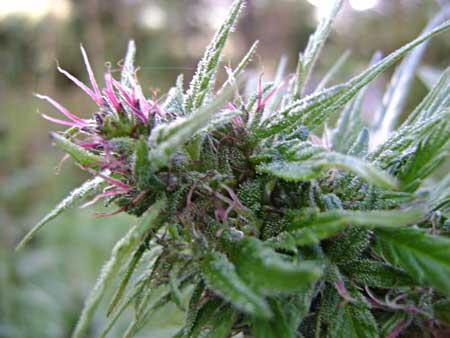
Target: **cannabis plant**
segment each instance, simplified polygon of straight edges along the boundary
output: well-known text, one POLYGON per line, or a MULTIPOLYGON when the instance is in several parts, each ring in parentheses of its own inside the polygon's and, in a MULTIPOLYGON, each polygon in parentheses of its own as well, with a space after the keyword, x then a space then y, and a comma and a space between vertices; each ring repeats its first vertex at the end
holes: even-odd
POLYGON ((196 72, 185 92, 182 75, 164 97, 145 97, 133 64, 135 46, 131 41, 118 80, 107 70, 102 90, 95 79, 86 54, 82 48, 91 86, 84 84, 62 68, 58 69, 93 99, 99 108, 90 119, 80 118, 49 97, 40 95, 64 115, 64 119, 43 115, 45 119, 70 127, 64 132, 51 133, 53 142, 75 160, 82 169, 92 174, 92 178, 74 191, 50 212, 21 242, 21 247, 42 227, 67 209, 91 197, 83 206, 102 200, 117 209, 100 217, 124 212, 137 216, 136 222, 116 245, 86 303, 72 337, 84 337, 95 310, 104 296, 111 294, 105 314, 110 320, 100 337, 105 337, 126 309, 130 308, 135 313, 123 337, 131 337, 142 329, 151 315, 170 301, 186 311, 186 322, 175 337, 374 337, 428 337, 450 324, 450 175, 440 179, 435 170, 447 160, 450 147, 450 74, 448 69, 418 106, 400 125, 399 120, 414 72, 429 39, 450 27, 439 14, 417 38, 384 58, 375 58, 368 69, 344 83, 328 86, 342 59, 335 64, 314 91, 307 84, 321 49, 342 3, 338 0, 323 19, 300 56, 295 74, 285 76, 281 68, 274 81, 242 79, 256 49, 256 42, 235 69, 228 69, 228 78, 220 87, 215 83, 223 48, 243 6, 243 0, 236 0, 198 65, 196 72), (361 110, 365 89, 378 75, 405 56, 404 60, 396 70, 380 107, 371 109, 376 117, 371 124, 363 120, 361 110))

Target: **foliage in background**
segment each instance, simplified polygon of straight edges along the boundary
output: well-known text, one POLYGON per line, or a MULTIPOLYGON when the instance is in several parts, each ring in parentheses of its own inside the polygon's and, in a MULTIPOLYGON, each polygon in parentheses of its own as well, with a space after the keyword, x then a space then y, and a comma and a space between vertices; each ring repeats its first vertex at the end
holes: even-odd
MULTIPOLYGON (((176 337, 225 337, 242 333, 257 337, 385 337, 429 335, 448 324, 450 277, 448 225, 450 213, 450 177, 435 181, 429 177, 448 157, 450 128, 448 124, 450 84, 448 70, 398 130, 381 133, 382 142, 370 150, 370 135, 378 131, 377 126, 365 126, 359 114, 365 87, 386 69, 419 45, 450 27, 450 22, 435 23, 417 38, 346 82, 304 96, 304 87, 342 2, 338 1, 321 23, 301 55, 295 76, 285 76, 282 68, 274 82, 265 82, 260 78, 255 89, 250 84, 243 92, 240 77, 255 52, 253 46, 219 90, 215 91, 216 74, 225 42, 243 6, 243 1, 236 0, 228 17, 208 47, 187 90, 181 76, 162 103, 157 97, 145 98, 133 71, 134 43, 130 44, 119 82, 108 72, 105 76, 105 88, 101 89, 93 76, 86 54, 82 51, 90 76, 91 87, 86 86, 64 70, 60 70, 86 92, 100 107, 91 119, 80 119, 49 97, 41 96, 66 116, 65 120, 44 115, 48 120, 71 127, 65 133, 52 133, 53 141, 95 177, 72 193, 35 227, 19 246, 24 244, 46 223, 88 196, 96 196, 88 204, 101 199, 140 219, 116 245, 84 307, 73 336, 83 337, 96 309, 109 287, 116 285, 106 310, 110 322, 100 336, 106 336, 124 310, 131 306, 135 314, 123 337, 131 337, 143 327, 154 311, 171 301, 186 312, 186 323, 176 337), (327 128, 327 121, 336 115, 340 117, 334 129, 327 128)), ((411 81, 396 81, 414 70, 421 53, 413 52, 402 62, 386 94, 378 119, 393 118, 385 113, 393 102, 389 98, 405 97, 411 81)))

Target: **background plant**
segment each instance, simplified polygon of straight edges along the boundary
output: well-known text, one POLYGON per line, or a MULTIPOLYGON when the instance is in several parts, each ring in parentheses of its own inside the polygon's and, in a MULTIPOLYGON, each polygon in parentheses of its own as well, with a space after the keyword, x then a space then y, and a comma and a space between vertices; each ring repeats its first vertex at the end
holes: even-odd
MULTIPOLYGON (((128 336, 138 330, 152 310, 171 300, 182 306, 183 288, 194 283, 185 329, 180 334, 190 336, 205 331, 217 335, 251 331, 254 336, 290 336, 299 329, 304 335, 359 336, 391 334, 405 330, 418 331, 416 325, 443 325, 439 309, 445 309, 445 296, 448 292, 448 241, 445 237, 445 225, 448 215, 448 179, 444 179, 436 186, 421 184, 446 157, 448 149, 448 126, 443 122, 448 116, 448 78, 446 74, 398 131, 372 151, 368 150, 368 129, 363 126, 358 114, 363 88, 386 68, 419 44, 448 27, 448 23, 435 27, 346 83, 303 96, 304 87, 340 2, 322 22, 299 60, 296 77, 282 81, 282 74, 272 83, 259 82, 247 95, 241 95, 236 79, 253 54, 253 47, 217 95, 213 95, 214 79, 221 51, 242 4, 236 1, 228 18, 209 47, 187 92, 183 92, 181 79, 163 104, 143 98, 132 71, 133 43, 129 50, 120 83, 112 81, 109 73, 105 76, 106 87, 102 93, 92 78, 93 90, 80 85, 101 107, 94 120, 82 120, 72 115, 49 98, 44 96, 71 120, 72 129, 64 135, 53 134, 54 141, 96 177, 62 202, 37 228, 86 195, 102 188, 101 197, 107 197, 124 211, 145 216, 115 248, 113 254, 86 305, 75 334, 80 335, 110 280, 128 259, 127 267, 109 308, 109 313, 117 306, 134 270, 144 269, 122 304, 137 303, 136 318, 127 331, 128 336), (332 132, 326 128, 321 139, 317 136, 327 120, 342 109, 341 118, 332 132), (166 287, 168 293, 151 303, 151 290, 166 287), (394 318, 385 319, 392 311, 394 318), (219 109, 227 102, 227 109, 219 109), (411 224, 416 227, 399 228, 411 224)), ((379 126, 400 112, 398 97, 408 90, 408 81, 401 81, 421 54, 419 49, 409 56, 397 71, 380 112, 379 126)), ((382 134, 383 128, 376 126, 374 131, 382 134)))

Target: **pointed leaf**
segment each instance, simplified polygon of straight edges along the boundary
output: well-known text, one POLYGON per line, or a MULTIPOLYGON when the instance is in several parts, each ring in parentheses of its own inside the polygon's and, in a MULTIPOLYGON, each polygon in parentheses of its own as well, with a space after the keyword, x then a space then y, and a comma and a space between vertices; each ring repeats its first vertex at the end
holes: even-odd
POLYGON ((315 32, 310 37, 308 43, 304 52, 300 54, 297 67, 293 93, 293 98, 299 98, 303 96, 304 88, 320 52, 331 30, 331 26, 343 3, 343 0, 334 0, 332 6, 328 7, 330 9, 321 20, 315 32))
POLYGON ((345 266, 345 264, 340 266, 341 271, 345 272, 353 281, 362 285, 380 288, 391 288, 414 285, 414 283, 410 277, 403 271, 392 266, 381 262, 369 260, 361 260, 357 261, 353 261, 345 266))
POLYGON ((150 209, 143 218, 139 224, 131 228, 125 236, 117 242, 112 251, 111 257, 105 264, 102 269, 100 276, 86 301, 83 309, 72 335, 73 338, 82 338, 90 322, 99 303, 103 297, 107 288, 110 284, 139 240, 140 240, 142 235, 148 228, 153 226, 164 204, 164 201, 157 201, 150 209))
POLYGON ((298 161, 294 162, 278 161, 260 165, 257 169, 261 172, 270 174, 288 181, 306 181, 321 176, 324 169, 336 168, 350 171, 372 184, 389 189, 393 189, 397 188, 397 182, 393 177, 367 162, 354 157, 332 152, 324 152, 306 161, 298 161))
POLYGON ((257 130, 257 136, 261 138, 265 138, 279 133, 283 130, 292 130, 301 125, 307 126, 313 129, 320 127, 330 115, 341 109, 363 88, 382 73, 387 68, 393 64, 418 45, 426 41, 432 37, 446 30, 450 27, 450 20, 449 20, 427 33, 420 36, 391 54, 359 75, 344 84, 335 86, 320 92, 311 95, 300 100, 295 101, 279 114, 279 118, 271 121, 257 130))
POLYGON ((364 211, 334 210, 318 213, 306 213, 294 217, 291 221, 291 226, 284 232, 269 241, 272 246, 278 248, 293 248, 304 245, 317 244, 322 240, 333 236, 341 231, 348 225, 359 226, 370 228, 379 227, 399 227, 409 225, 419 221, 422 215, 421 209, 399 210, 364 211))
POLYGON ((50 135, 52 139, 58 147, 68 153, 71 157, 82 165, 89 165, 98 162, 102 161, 102 157, 99 156, 92 153, 72 142, 63 136, 57 133, 53 132, 50 135))
POLYGON ((450 250, 450 239, 440 236, 436 236, 430 235, 420 229, 410 228, 405 229, 389 230, 385 229, 376 231, 379 246, 378 249, 390 263, 402 267, 409 275, 420 283, 425 285, 429 285, 450 296, 450 262, 449 258, 450 250))
POLYGON ((47 224, 69 208, 73 207, 85 198, 99 192, 103 188, 105 187, 106 183, 101 177, 95 177, 94 179, 87 181, 79 187, 74 190, 65 198, 51 211, 37 224, 32 228, 16 247, 16 250, 20 250, 22 248, 33 238, 36 233, 40 230, 47 224))
POLYGON ((247 313, 252 314, 258 317, 270 318, 272 313, 264 298, 253 290, 239 277, 233 264, 229 262, 227 258, 221 253, 213 252, 206 255, 204 260, 201 265, 202 272, 208 286, 214 291, 232 303, 238 308, 247 313))
POLYGON ((210 44, 207 48, 205 53, 198 65, 197 70, 191 82, 185 98, 185 110, 188 114, 196 110, 202 106, 206 98, 210 93, 214 87, 217 69, 220 61, 221 54, 226 42, 227 38, 235 23, 240 12, 243 7, 244 0, 235 0, 231 7, 227 18, 217 32, 210 44))
POLYGON ((232 259, 240 276, 255 288, 264 292, 268 293, 297 290, 317 280, 322 274, 322 270, 321 265, 317 262, 312 261, 290 262, 279 254, 267 247, 262 242, 255 238, 250 237, 239 241, 235 252, 233 252, 232 259))
MULTIPOLYGON (((427 41, 416 48, 408 55, 396 69, 387 88, 383 98, 382 104, 379 110, 376 114, 378 118, 377 124, 373 138, 374 141, 372 146, 376 146, 383 142, 389 136, 396 124, 404 107, 416 70, 426 50, 429 41, 427 41)), ((429 32, 446 18, 447 13, 441 12, 430 21, 421 34, 429 32)))
POLYGON ((251 325, 252 335, 256 338, 293 338, 297 337, 296 332, 296 328, 291 328, 288 322, 287 317, 279 301, 273 298, 270 303, 274 316, 271 320, 264 320, 257 318, 253 318, 251 325))
POLYGON ((339 338, 359 338, 363 337, 368 338, 379 338, 377 322, 366 304, 361 301, 356 304, 347 303, 342 306, 338 307, 336 318, 332 321, 328 337, 339 338))

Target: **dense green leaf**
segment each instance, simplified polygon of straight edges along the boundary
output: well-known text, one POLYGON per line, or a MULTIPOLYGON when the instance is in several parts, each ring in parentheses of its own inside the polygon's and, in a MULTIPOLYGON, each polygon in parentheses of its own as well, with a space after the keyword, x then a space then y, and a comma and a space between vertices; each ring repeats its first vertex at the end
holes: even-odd
POLYGON ((420 209, 413 209, 400 212, 398 211, 366 211, 332 210, 320 213, 314 211, 301 213, 291 219, 291 225, 287 230, 271 240, 270 241, 271 245, 275 247, 294 248, 301 245, 316 244, 322 240, 331 237, 344 229, 347 225, 356 225, 369 228, 378 227, 399 227, 411 224, 417 221, 420 217, 422 213, 420 209))
POLYGON ((299 289, 315 281, 321 276, 322 272, 321 265, 317 262, 309 261, 291 262, 282 256, 266 246, 260 241, 255 238, 245 238, 238 243, 236 251, 232 259, 240 276, 258 290, 265 292, 275 292, 294 290, 299 289))
POLYGON ((450 173, 443 178, 441 180, 434 188, 430 193, 428 200, 429 205, 432 210, 443 210, 448 209, 450 205, 450 173))
POLYGON ((368 155, 368 159, 372 161, 376 161, 382 166, 386 167, 392 164, 392 163, 401 159, 403 152, 407 151, 410 147, 420 142, 424 142, 438 127, 442 125, 442 121, 446 121, 450 114, 450 110, 441 112, 423 120, 418 121, 412 124, 405 125, 392 134, 387 141, 380 145, 378 148, 368 155))
POLYGON ((200 309, 200 301, 203 294, 205 290, 205 284, 203 280, 200 280, 195 287, 193 291, 189 302, 188 309, 186 316, 186 323, 183 329, 183 337, 188 338, 197 322, 200 309))
POLYGON ((439 320, 443 321, 448 324, 450 324, 450 310, 449 312, 450 306, 450 300, 448 299, 442 299, 433 304, 433 312, 435 317, 439 320))
POLYGON ((277 161, 259 166, 260 172, 269 173, 273 175, 289 181, 305 181, 319 177, 324 169, 336 168, 350 171, 372 184, 386 188, 397 188, 397 183, 393 177, 367 162, 357 158, 337 153, 327 152, 318 155, 306 161, 297 161, 293 162, 277 161))
POLYGON ((124 274, 118 287, 114 294, 110 303, 108 307, 107 313, 108 317, 113 311, 122 298, 129 281, 139 262, 145 250, 145 245, 141 245, 133 254, 128 264, 124 274))
POLYGON ((368 338, 376 338, 380 337, 376 320, 370 311, 366 303, 360 300, 355 303, 344 303, 338 307, 334 318, 331 322, 328 332, 328 337, 337 338, 359 338, 363 337, 368 338))
POLYGON ((154 223, 164 204, 161 200, 151 208, 138 225, 135 226, 130 229, 126 236, 118 241, 112 251, 111 257, 109 259, 105 264, 95 285, 86 301, 79 319, 72 335, 73 338, 82 338, 94 314, 94 312, 105 293, 106 289, 114 278, 121 267, 128 257, 129 254, 135 246, 143 232, 155 225, 154 223))
POLYGON ((210 288, 243 311, 258 317, 268 318, 272 316, 270 308, 262 296, 252 289, 242 279, 237 273, 233 264, 229 262, 225 255, 215 252, 213 252, 206 255, 201 265, 201 270, 208 286, 210 288))
POLYGON ((426 96, 421 102, 408 117, 405 121, 402 126, 409 125, 421 121, 425 120, 431 117, 435 114, 440 113, 444 109, 449 107, 450 103, 449 93, 450 91, 450 68, 447 68, 442 74, 438 81, 429 92, 426 96))
POLYGON ((379 250, 388 261, 395 265, 402 267, 409 275, 420 283, 432 286, 443 293, 450 294, 450 263, 449 259, 450 247, 450 239, 439 236, 428 235, 425 231, 413 228, 391 230, 383 229, 376 232, 378 238, 379 250))
POLYGON ((364 260, 354 261, 348 264, 341 265, 340 269, 348 275, 351 279, 357 283, 373 287, 384 288, 389 288, 409 286, 414 285, 413 280, 404 272, 390 265, 380 262, 372 260, 362 259, 364 260))
POLYGON ((380 325, 380 336, 383 337, 391 337, 388 335, 390 335, 394 332, 399 332, 399 328, 402 329, 408 324, 408 316, 407 314, 403 312, 398 311, 393 314, 385 321, 380 325))
POLYGON ((404 163, 401 167, 398 176, 402 183, 404 191, 414 191, 419 188, 423 179, 427 178, 438 167, 448 158, 450 147, 450 129, 449 125, 444 123, 440 127, 436 128, 433 133, 415 147, 404 163))
POLYGON ((255 338, 296 338, 296 328, 290 327, 286 314, 280 302, 276 300, 271 300, 270 302, 271 308, 274 314, 273 318, 269 320, 265 320, 257 318, 253 318, 251 329, 252 329, 252 333, 255 338))

